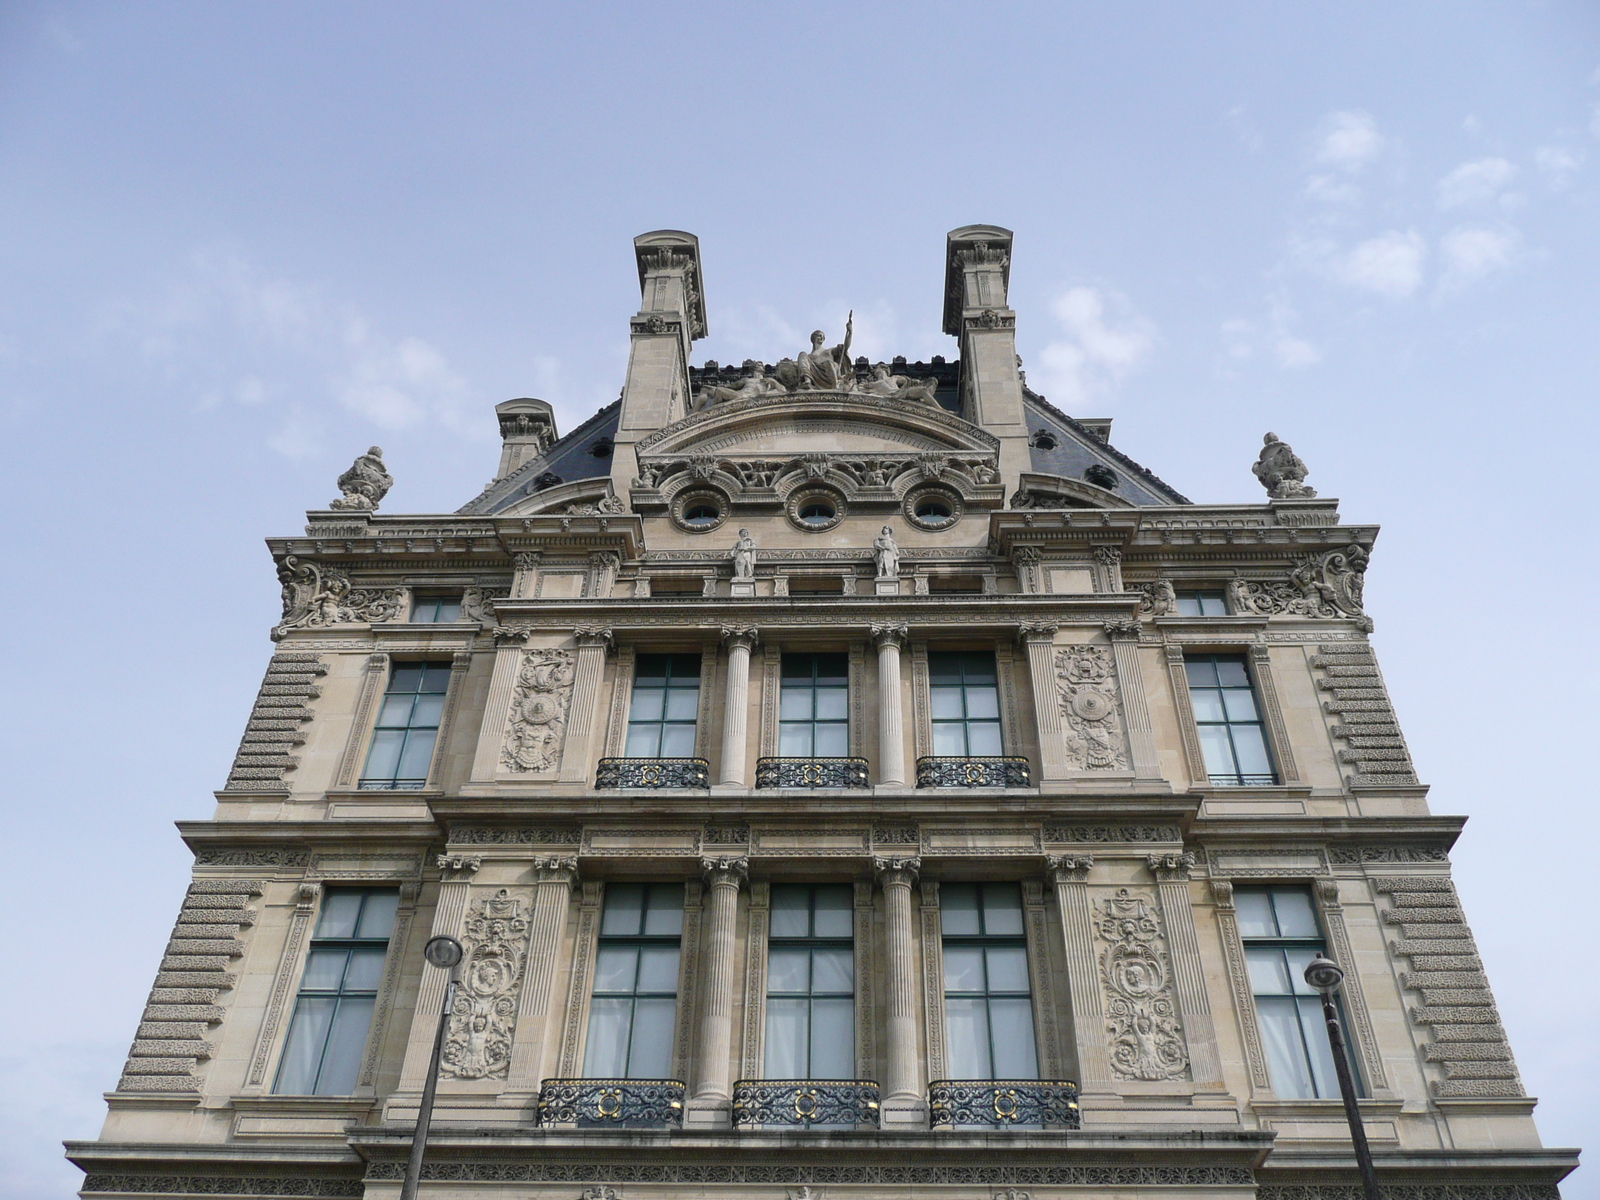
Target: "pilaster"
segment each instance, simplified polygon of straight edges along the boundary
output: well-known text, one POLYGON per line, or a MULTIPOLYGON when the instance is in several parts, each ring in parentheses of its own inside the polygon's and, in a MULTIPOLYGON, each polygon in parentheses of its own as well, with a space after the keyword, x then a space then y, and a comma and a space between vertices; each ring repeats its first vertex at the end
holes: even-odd
MULTIPOLYGON (((424 963, 398 1093, 419 1093, 426 1079, 433 1041, 448 979, 449 971, 424 963)), ((481 866, 481 857, 466 855, 440 855, 437 860, 440 872, 440 882, 430 936, 448 936, 461 940, 474 876, 481 866)))
POLYGON ((557 957, 565 934, 570 897, 577 878, 578 865, 576 856, 542 856, 534 859, 532 865, 535 882, 534 903, 530 921, 528 953, 507 1083, 508 1092, 536 1093, 544 1073, 544 1055, 552 1033, 549 1020, 557 957))
POLYGON ((1094 917, 1087 881, 1095 861, 1091 855, 1048 856, 1047 864, 1056 892, 1062 923, 1079 1074, 1083 1092, 1110 1095, 1114 1090, 1105 1032, 1105 1020, 1094 936, 1094 917))
POLYGON ((1054 653, 1054 639, 1059 627, 1056 623, 1026 622, 1018 626, 1018 636, 1027 653, 1038 732, 1041 774, 1040 785, 1045 786, 1066 781, 1068 773, 1065 740, 1055 676, 1054 653))
POLYGON ((702 859, 702 872, 709 892, 705 912, 700 1032, 693 1094, 686 1106, 684 1121, 687 1126, 728 1127, 731 1123, 731 1067, 735 952, 738 892, 748 877, 748 857, 702 859))
POLYGON ((598 700, 606 656, 614 641, 611 629, 598 626, 579 626, 575 631, 577 646, 574 681, 558 779, 564 782, 582 782, 590 777, 592 734, 598 719, 598 700))
POLYGON ((1199 1088, 1223 1088, 1223 1082, 1214 1026, 1205 985, 1204 971, 1189 891, 1189 875, 1196 858, 1187 852, 1148 856, 1147 864, 1157 880, 1157 892, 1168 940, 1181 1023, 1186 1037, 1192 1079, 1199 1088))
POLYGON ((1139 659, 1139 623, 1135 620, 1105 622, 1104 628, 1111 642, 1129 747, 1131 765, 1137 781, 1159 781, 1161 777, 1157 747, 1146 688, 1139 659))
POLYGON ((884 1098, 881 1106, 882 1122, 885 1127, 925 1127, 927 1122, 926 1081, 921 1075, 916 1026, 917 1018, 916 978, 913 951, 914 934, 911 893, 922 863, 918 857, 898 858, 874 858, 875 873, 885 896, 885 992, 887 1044, 884 1098))

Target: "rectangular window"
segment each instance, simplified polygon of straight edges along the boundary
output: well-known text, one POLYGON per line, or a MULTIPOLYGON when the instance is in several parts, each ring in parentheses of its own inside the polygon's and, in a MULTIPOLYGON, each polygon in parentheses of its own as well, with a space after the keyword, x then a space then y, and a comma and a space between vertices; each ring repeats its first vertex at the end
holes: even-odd
POLYGON ((994 654, 990 652, 934 652, 929 654, 930 694, 934 755, 965 757, 996 756, 1003 754, 999 710, 998 681, 994 654))
POLYGON ((1247 786, 1270 785, 1277 782, 1267 747, 1262 721, 1243 655, 1209 654, 1186 657, 1185 661, 1190 697, 1210 784, 1222 786, 1247 786))
POLYGON ((764 1072, 767 1078, 808 1079, 850 1079, 855 1074, 853 899, 850 885, 773 885, 771 895, 764 1072))
POLYGON ((446 624, 460 621, 462 593, 454 593, 418 594, 414 599, 411 619, 415 623, 433 623, 446 624))
POLYGON ((940 896, 950 1077, 954 1079, 1036 1079, 1038 1074, 1027 952, 1020 889, 1017 884, 946 884, 941 887, 940 896))
POLYGON ((274 1089, 275 1093, 297 1095, 347 1095, 354 1091, 366 1044, 398 903, 397 889, 357 889, 327 890, 311 943, 274 1089))
POLYGON ((383 701, 366 765, 358 785, 364 789, 417 790, 426 786, 451 671, 450 661, 396 662, 383 701))
POLYGON ((663 1079, 669 1075, 677 995, 684 892, 683 884, 616 883, 606 887, 598 945, 583 1074, 591 1078, 663 1079))
POLYGON ((849 700, 848 655, 841 653, 784 654, 782 658, 779 727, 779 755, 785 757, 846 757, 849 752, 849 700))
POLYGON ((636 658, 635 676, 630 706, 625 756, 640 758, 690 757, 694 754, 700 680, 700 656, 692 654, 641 654, 636 658))
MULTIPOLYGON (((1297 887, 1238 887, 1234 894, 1239 931, 1244 944, 1260 1028, 1274 1091, 1281 1098, 1337 1098, 1340 1094, 1319 995, 1305 983, 1303 972, 1315 955, 1325 951, 1325 943, 1309 889, 1297 887)), ((1360 1073, 1352 1056, 1349 1064, 1359 1092, 1360 1073)))
POLYGON ((1228 612, 1224 593, 1219 590, 1207 591, 1181 591, 1176 593, 1177 614, 1187 616, 1227 616, 1228 612))

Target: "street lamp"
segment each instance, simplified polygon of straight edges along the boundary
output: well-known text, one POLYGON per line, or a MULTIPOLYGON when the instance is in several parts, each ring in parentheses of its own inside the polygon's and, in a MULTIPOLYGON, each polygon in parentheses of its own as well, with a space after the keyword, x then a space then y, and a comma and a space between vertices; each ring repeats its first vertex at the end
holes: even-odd
POLYGON ((459 983, 458 967, 463 957, 463 947, 456 939, 446 936, 439 936, 429 939, 424 948, 424 956, 431 965, 450 972, 435 1037, 399 1200, 416 1200, 436 1092, 442 1051, 448 1020, 459 983))
POLYGON ((1337 1077, 1366 1200, 1381 1200, 1370 1152, 1356 1098, 1354 1085, 1334 999, 1345 973, 1337 964, 1318 953, 1304 971, 1303 976, 1307 984, 1320 993, 1328 1036, 1337 1077))

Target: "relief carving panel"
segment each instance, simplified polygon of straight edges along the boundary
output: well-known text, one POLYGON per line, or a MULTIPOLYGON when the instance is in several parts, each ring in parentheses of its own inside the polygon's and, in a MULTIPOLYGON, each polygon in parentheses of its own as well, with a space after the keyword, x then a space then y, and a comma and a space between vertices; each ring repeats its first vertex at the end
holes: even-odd
POLYGON ((1107 944, 1100 955, 1100 973, 1106 1001, 1107 1029, 1112 1070, 1118 1079, 1149 1081, 1176 1080, 1184 1075, 1189 1062, 1174 1000, 1169 957, 1164 947, 1154 899, 1133 895, 1128 888, 1120 888, 1114 896, 1097 902, 1096 933, 1107 944))

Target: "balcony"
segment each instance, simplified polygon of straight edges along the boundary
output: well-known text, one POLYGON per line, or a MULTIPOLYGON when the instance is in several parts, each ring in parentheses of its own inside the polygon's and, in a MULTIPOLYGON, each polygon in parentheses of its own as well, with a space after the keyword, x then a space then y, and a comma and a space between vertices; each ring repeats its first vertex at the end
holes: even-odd
POLYGON ((703 758, 601 758, 597 765, 595 784, 596 789, 610 788, 625 789, 709 788, 710 784, 710 763, 703 758))
POLYGON ((983 757, 930 756, 917 758, 916 767, 916 788, 1020 788, 1032 786, 1030 766, 1027 758, 1008 756, 983 757))
POLYGON ((876 1127, 879 1119, 879 1084, 871 1081, 772 1080, 739 1080, 733 1087, 732 1118, 734 1127, 788 1126, 807 1128, 855 1128, 862 1125, 876 1127))
POLYGON ((686 1085, 679 1080, 550 1078, 543 1080, 537 1105, 537 1121, 540 1126, 570 1126, 580 1128, 655 1128, 681 1125, 686 1085))
POLYGON ((941 1080, 929 1085, 931 1127, 936 1130, 963 1127, 1023 1128, 1081 1128, 1077 1085, 1069 1081, 1009 1080, 979 1080, 959 1081, 941 1080))
POLYGON ((764 757, 757 760, 755 785, 757 789, 778 788, 826 788, 837 789, 870 787, 869 763, 865 758, 853 757, 828 758, 764 757))

